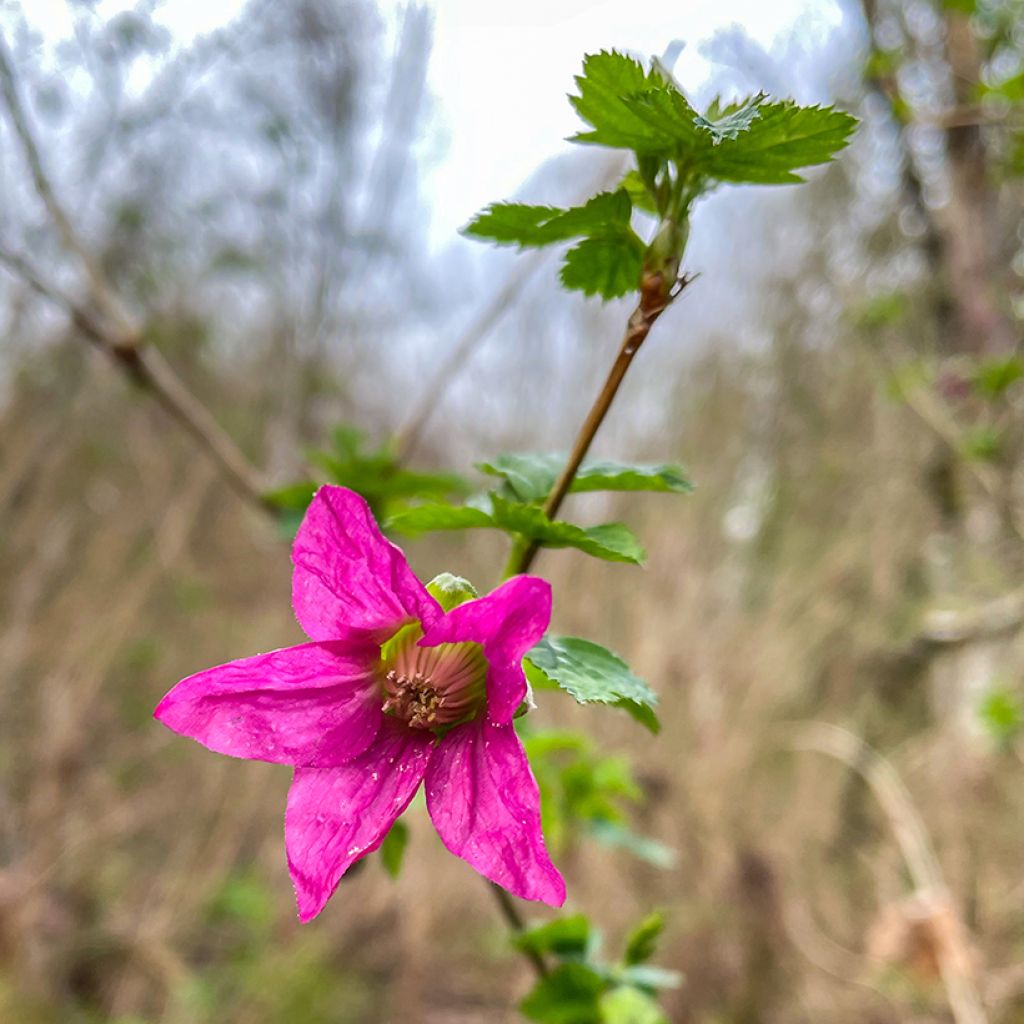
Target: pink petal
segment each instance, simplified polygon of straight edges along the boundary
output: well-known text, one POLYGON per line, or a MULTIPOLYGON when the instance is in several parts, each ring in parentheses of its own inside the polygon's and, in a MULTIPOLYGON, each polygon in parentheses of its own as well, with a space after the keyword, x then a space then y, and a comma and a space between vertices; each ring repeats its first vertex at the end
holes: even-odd
POLYGON ((308 921, 319 914, 351 864, 376 848, 413 797, 427 767, 434 738, 428 731, 411 729, 391 719, 386 719, 374 743, 361 756, 346 764, 329 769, 297 768, 289 794, 285 822, 286 848, 301 921, 308 921))
POLYGON ((294 567, 292 594, 295 614, 304 631, 315 641, 369 636, 381 643, 407 621, 420 620, 427 625, 442 613, 439 606, 411 570, 401 550, 382 535, 364 498, 349 489, 326 485, 317 492, 296 535, 292 551, 294 567))
POLYGON ((511 725, 501 725, 481 719, 453 729, 437 746, 427 771, 426 792, 429 813, 445 846, 487 878, 524 899, 539 900, 557 908, 565 902, 565 886, 562 877, 548 857, 541 829, 539 791, 521 744, 511 725))
POLYGON ((472 641, 482 644, 488 663, 487 695, 490 718, 501 723, 508 723, 525 696, 526 683, 521 666, 523 655, 541 639, 549 624, 551 612, 551 587, 547 581, 532 576, 518 576, 510 579, 486 596, 457 606, 427 630, 419 645, 428 647, 450 642, 472 641))
POLYGON ((174 731, 190 737, 214 751, 237 757, 289 764, 332 766, 361 754, 371 743, 382 721, 381 698, 372 671, 379 650, 374 644, 348 642, 305 644, 231 662, 190 676, 175 686, 158 705, 153 715, 174 731))

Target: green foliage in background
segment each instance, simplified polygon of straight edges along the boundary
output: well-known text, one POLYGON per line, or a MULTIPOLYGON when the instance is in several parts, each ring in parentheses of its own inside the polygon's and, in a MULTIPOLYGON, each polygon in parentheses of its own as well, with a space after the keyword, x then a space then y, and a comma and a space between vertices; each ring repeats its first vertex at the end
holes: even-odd
POLYGON ((677 987, 682 981, 680 974, 646 963, 655 953, 665 923, 662 913, 654 913, 642 920, 627 937, 623 952, 617 961, 609 964, 600 958, 601 938, 583 915, 558 918, 523 933, 514 940, 519 948, 554 959, 557 965, 552 972, 540 980, 519 1006, 525 1017, 540 1024, 668 1024, 668 1020, 655 999, 658 990, 677 987))

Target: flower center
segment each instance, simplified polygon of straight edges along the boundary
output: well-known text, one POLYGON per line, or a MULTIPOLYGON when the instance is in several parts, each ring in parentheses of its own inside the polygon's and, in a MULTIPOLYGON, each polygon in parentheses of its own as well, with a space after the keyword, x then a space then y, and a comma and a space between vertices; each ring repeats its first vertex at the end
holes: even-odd
POLYGON ((487 665, 481 646, 471 642, 443 644, 433 647, 419 647, 415 644, 422 635, 422 629, 417 625, 404 628, 382 648, 381 681, 384 713, 400 718, 413 728, 432 730, 442 729, 474 718, 484 704, 487 665))

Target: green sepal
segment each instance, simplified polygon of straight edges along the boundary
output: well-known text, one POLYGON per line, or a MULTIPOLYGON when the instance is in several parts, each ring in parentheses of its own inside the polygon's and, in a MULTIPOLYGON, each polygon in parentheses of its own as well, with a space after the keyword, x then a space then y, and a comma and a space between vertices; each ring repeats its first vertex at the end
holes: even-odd
POLYGON ((427 585, 427 591, 432 595, 445 613, 462 604, 479 597, 478 591, 467 579, 445 572, 433 578, 427 585))

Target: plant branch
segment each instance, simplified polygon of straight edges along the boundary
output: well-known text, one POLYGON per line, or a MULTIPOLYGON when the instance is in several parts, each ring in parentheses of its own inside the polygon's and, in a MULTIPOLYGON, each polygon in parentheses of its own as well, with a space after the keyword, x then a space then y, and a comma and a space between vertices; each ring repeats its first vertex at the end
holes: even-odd
MULTIPOLYGON (((676 290, 666 290, 661 273, 647 274, 642 283, 640 301, 629 318, 619 351, 606 379, 578 433, 568 460, 547 498, 543 507, 544 514, 550 520, 556 516, 613 402, 633 360, 657 319, 678 295, 687 282, 683 278, 676 290)), ((508 576, 528 572, 541 547, 539 541, 532 541, 524 546, 516 546, 510 556, 506 572, 508 576)))
MULTIPOLYGON (((525 923, 516 906, 511 895, 500 886, 492 882, 486 882, 492 892, 500 912, 510 931, 517 937, 525 931, 525 923)), ((539 978, 547 977, 549 973, 548 966, 543 956, 534 949, 521 949, 522 954, 529 962, 539 978)))
POLYGON ((265 513, 274 511, 263 499, 265 488, 261 475, 238 446, 156 350, 142 344, 142 331, 118 300, 116 292, 97 260, 80 238, 59 199, 46 170, 18 90, 14 68, 5 41, 0 36, 0 94, 29 169, 36 192, 43 203, 66 252, 78 260, 88 280, 89 303, 77 302, 46 282, 25 259, 8 250, 0 250, 0 261, 37 293, 65 310, 81 334, 114 361, 133 381, 145 389, 190 434, 237 493, 265 513))

